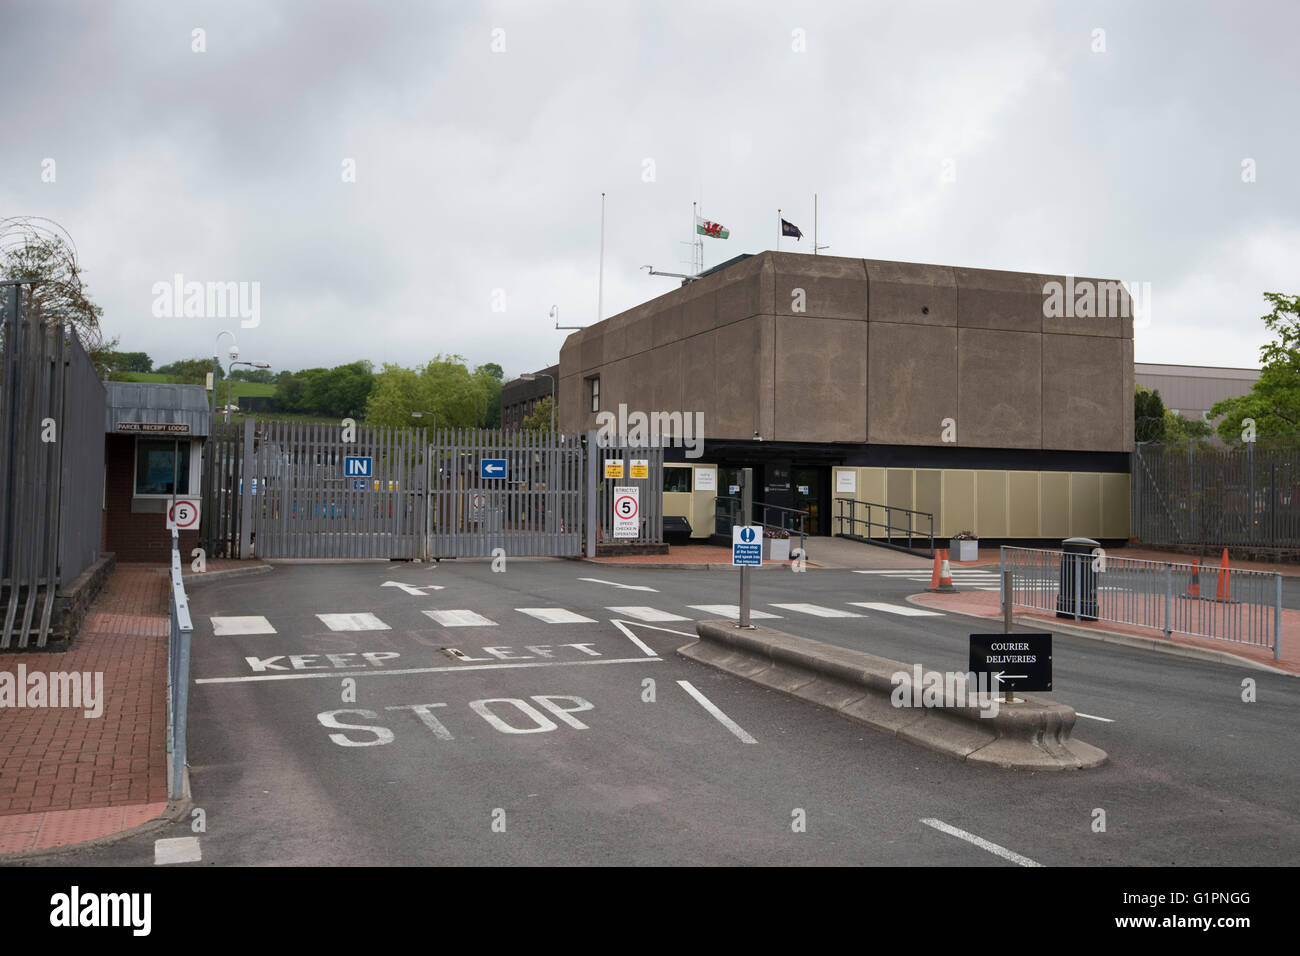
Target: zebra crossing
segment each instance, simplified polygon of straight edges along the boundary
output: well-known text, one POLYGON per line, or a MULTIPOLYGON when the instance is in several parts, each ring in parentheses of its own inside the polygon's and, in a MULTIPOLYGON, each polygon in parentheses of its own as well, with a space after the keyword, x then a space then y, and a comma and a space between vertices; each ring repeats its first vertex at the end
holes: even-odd
MULTIPOLYGON (((1000 571, 996 568, 991 569, 975 568, 950 568, 953 584, 971 590, 1000 591, 1000 571)), ((854 570, 853 573, 879 576, 889 580, 900 580, 929 585, 933 571, 925 569, 905 569, 903 570, 854 570)))
MULTIPOLYGON (((781 613, 753 608, 750 615, 753 620, 777 620, 787 617, 863 619, 870 617, 872 612, 903 617, 942 616, 942 612, 886 602, 846 602, 842 608, 809 603, 770 603, 765 606, 785 613, 781 613)), ((670 609, 650 606, 608 606, 604 608, 612 617, 655 624, 690 622, 696 620, 723 618, 735 620, 739 618, 739 606, 727 604, 699 604, 670 609)), ((275 635, 280 633, 267 617, 258 615, 210 617, 213 637, 275 635)), ((332 632, 356 632, 393 630, 394 626, 370 612, 330 612, 313 615, 332 632)), ((507 619, 497 612, 498 620, 471 609, 420 609, 420 613, 441 628, 499 627, 507 619)), ((597 618, 562 607, 521 607, 512 609, 515 613, 548 625, 578 625, 599 623, 597 618)))

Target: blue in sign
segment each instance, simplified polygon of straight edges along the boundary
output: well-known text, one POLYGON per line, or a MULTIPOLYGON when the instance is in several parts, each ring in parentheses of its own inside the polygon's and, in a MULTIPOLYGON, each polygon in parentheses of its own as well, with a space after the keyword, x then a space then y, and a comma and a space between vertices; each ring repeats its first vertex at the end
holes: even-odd
POLYGON ((761 526, 733 526, 733 543, 732 566, 762 566, 762 531, 761 526))
POLYGON ((373 469, 373 457, 346 456, 344 460, 345 476, 355 478, 367 478, 372 477, 373 469))
POLYGON ((506 477, 507 469, 506 464, 506 459, 493 459, 485 458, 480 460, 480 477, 485 479, 490 478, 501 479, 506 477))

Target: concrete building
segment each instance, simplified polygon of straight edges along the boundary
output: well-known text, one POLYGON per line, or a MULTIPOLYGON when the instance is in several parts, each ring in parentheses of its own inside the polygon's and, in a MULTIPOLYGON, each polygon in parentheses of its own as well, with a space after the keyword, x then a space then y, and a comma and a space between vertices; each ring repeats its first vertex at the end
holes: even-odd
POLYGON ((567 337, 561 351, 559 428, 570 433, 599 427, 600 411, 703 412, 705 435, 702 457, 688 461, 680 448, 669 448, 665 457, 693 469, 691 482, 673 481, 698 537, 713 530, 703 503, 734 488, 739 467, 755 468, 757 500, 810 512, 810 532, 824 534, 841 529, 839 497, 933 513, 936 537, 971 529, 984 538, 1060 538, 1077 535, 1114 540, 1128 537, 1129 454, 1132 448, 1134 376, 1131 303, 1117 282, 934 265, 767 252, 735 262, 567 337), (1053 282, 1068 290, 1065 313, 1060 309, 1053 282), (1096 291, 1089 303, 1072 293, 1090 286, 1096 291), (700 489, 695 478, 701 469, 715 471, 700 489))
POLYGON ((1136 383, 1160 392, 1164 406, 1188 419, 1208 418, 1209 409, 1218 401, 1247 394, 1260 375, 1260 369, 1210 367, 1137 363, 1136 368, 1136 383))

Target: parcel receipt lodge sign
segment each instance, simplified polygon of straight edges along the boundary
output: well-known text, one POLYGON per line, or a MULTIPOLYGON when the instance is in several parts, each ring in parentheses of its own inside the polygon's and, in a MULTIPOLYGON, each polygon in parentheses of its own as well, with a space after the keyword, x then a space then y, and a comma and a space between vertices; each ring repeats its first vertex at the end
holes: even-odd
POLYGON ((969 669, 974 674, 990 673, 990 688, 1017 691, 1052 691, 1052 650, 1050 633, 999 633, 995 634, 970 634, 969 669))

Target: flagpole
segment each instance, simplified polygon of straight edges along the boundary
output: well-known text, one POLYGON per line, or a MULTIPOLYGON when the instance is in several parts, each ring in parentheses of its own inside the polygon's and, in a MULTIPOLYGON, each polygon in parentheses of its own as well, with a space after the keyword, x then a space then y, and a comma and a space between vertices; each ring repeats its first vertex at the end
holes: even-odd
POLYGON ((597 322, 601 321, 603 317, 603 258, 605 231, 605 214, 606 194, 602 191, 601 225, 600 242, 599 272, 598 279, 598 309, 597 322))
POLYGON ((817 255, 818 245, 817 236, 818 238, 818 210, 817 195, 815 192, 814 197, 814 255, 817 255))
POLYGON ((776 251, 779 251, 780 247, 780 240, 782 231, 781 226, 781 210, 782 209, 778 208, 778 235, 777 242, 776 251))

